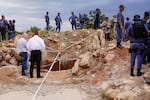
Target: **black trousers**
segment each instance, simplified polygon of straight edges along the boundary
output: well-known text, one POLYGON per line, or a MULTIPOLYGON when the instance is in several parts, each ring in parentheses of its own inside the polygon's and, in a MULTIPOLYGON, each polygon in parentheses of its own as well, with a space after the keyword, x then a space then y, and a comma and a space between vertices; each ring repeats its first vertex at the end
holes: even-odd
POLYGON ((39 50, 35 50, 31 51, 31 61, 30 72, 30 76, 33 77, 33 71, 34 65, 36 62, 37 75, 37 77, 40 77, 40 71, 41 57, 41 51, 39 50))
POLYGON ((6 39, 6 29, 4 28, 0 28, 0 32, 2 37, 2 41, 5 41, 6 39))
POLYGON ((147 46, 144 51, 143 58, 143 62, 148 63, 150 63, 150 44, 148 45, 147 46))

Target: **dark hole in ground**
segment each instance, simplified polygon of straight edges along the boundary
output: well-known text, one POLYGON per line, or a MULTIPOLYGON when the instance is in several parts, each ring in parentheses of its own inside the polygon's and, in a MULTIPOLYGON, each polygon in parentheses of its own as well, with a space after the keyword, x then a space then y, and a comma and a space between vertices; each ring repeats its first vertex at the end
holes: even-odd
MULTIPOLYGON (((73 64, 77 61, 74 59, 72 60, 68 60, 64 63, 60 62, 62 61, 57 61, 54 65, 51 71, 55 71, 64 70, 73 69, 71 68, 75 65, 73 64)), ((42 65, 45 66, 41 68, 45 69, 49 70, 50 66, 51 66, 52 62, 46 65, 42 65)))

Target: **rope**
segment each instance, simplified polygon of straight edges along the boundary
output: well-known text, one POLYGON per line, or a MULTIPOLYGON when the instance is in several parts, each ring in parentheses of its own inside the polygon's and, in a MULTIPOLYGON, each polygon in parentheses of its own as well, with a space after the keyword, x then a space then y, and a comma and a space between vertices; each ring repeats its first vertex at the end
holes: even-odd
POLYGON ((36 100, 35 99, 38 93, 45 81, 48 75, 52 69, 54 65, 60 54, 60 53, 59 51, 56 57, 51 65, 51 67, 49 69, 47 73, 44 77, 40 85, 36 91, 32 99, 32 100, 36 100))

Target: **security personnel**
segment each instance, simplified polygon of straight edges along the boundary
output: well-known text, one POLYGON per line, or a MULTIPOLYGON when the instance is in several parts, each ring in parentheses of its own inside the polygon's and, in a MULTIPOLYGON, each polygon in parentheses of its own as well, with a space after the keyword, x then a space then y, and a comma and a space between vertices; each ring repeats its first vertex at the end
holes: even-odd
POLYGON ((94 24, 94 29, 98 29, 99 28, 100 20, 100 9, 96 9, 96 12, 94 24))
POLYGON ((84 15, 80 13, 79 14, 79 19, 80 25, 80 29, 83 29, 84 23, 84 15))
POLYGON ((60 32, 61 28, 62 19, 61 18, 60 13, 57 13, 59 14, 55 17, 56 27, 56 32, 60 32))
MULTIPOLYGON (((145 64, 150 63, 148 60, 150 60, 150 57, 149 59, 148 53, 150 52, 149 49, 149 44, 150 40, 149 42, 150 36, 147 37, 146 47, 145 48, 147 49, 144 50, 143 59, 143 64, 145 64)), ((148 25, 149 28, 149 22, 148 24, 147 22, 149 18, 149 14, 150 13, 146 12, 144 13, 144 17, 142 21, 143 23, 148 25)), ((150 30, 150 29, 149 29, 149 30, 150 30)))
POLYGON ((2 37, 2 41, 5 41, 6 39, 6 33, 8 29, 8 24, 7 20, 6 20, 4 15, 0 16, 3 18, 1 19, 0 20, 0 32, 2 37))
POLYGON ((70 22, 72 26, 72 30, 76 30, 78 28, 76 26, 77 22, 76 22, 78 18, 74 13, 75 12, 71 12, 71 17, 69 18, 69 22, 70 22))
POLYGON ((46 12, 45 18, 46 26, 47 31, 49 28, 50 20, 49 16, 49 12, 46 12))
POLYGON ((134 68, 136 56, 137 58, 137 76, 141 76, 143 73, 141 71, 142 66, 143 54, 145 46, 146 35, 148 30, 147 29, 145 23, 144 25, 140 19, 140 16, 139 15, 135 15, 133 20, 134 22, 135 23, 130 26, 129 27, 127 31, 127 34, 130 38, 130 47, 129 52, 131 53, 130 56, 130 69, 131 67, 130 74, 132 76, 134 76, 134 68))
POLYGON ((120 5, 119 8, 119 13, 117 15, 117 22, 116 26, 117 36, 117 47, 119 48, 123 48, 121 44, 122 39, 122 35, 125 30, 124 23, 124 17, 123 12, 125 8, 124 5, 120 5))

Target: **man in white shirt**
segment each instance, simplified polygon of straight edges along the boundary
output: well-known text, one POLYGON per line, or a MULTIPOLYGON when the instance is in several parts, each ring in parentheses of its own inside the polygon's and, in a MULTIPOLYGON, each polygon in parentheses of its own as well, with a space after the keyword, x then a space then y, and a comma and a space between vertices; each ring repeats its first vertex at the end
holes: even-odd
POLYGON ((35 32, 33 37, 30 39, 29 40, 27 46, 28 49, 31 53, 31 60, 30 73, 30 77, 33 78, 33 73, 34 63, 36 63, 37 67, 37 78, 42 78, 40 74, 40 70, 41 58, 41 51, 42 53, 45 49, 45 45, 43 39, 38 36, 38 32, 35 32))
POLYGON ((26 75, 25 71, 27 68, 27 63, 28 55, 27 51, 28 53, 27 46, 27 34, 25 33, 24 32, 22 36, 17 42, 17 51, 18 49, 20 56, 21 54, 22 60, 22 71, 21 72, 22 76, 25 76, 26 75))

